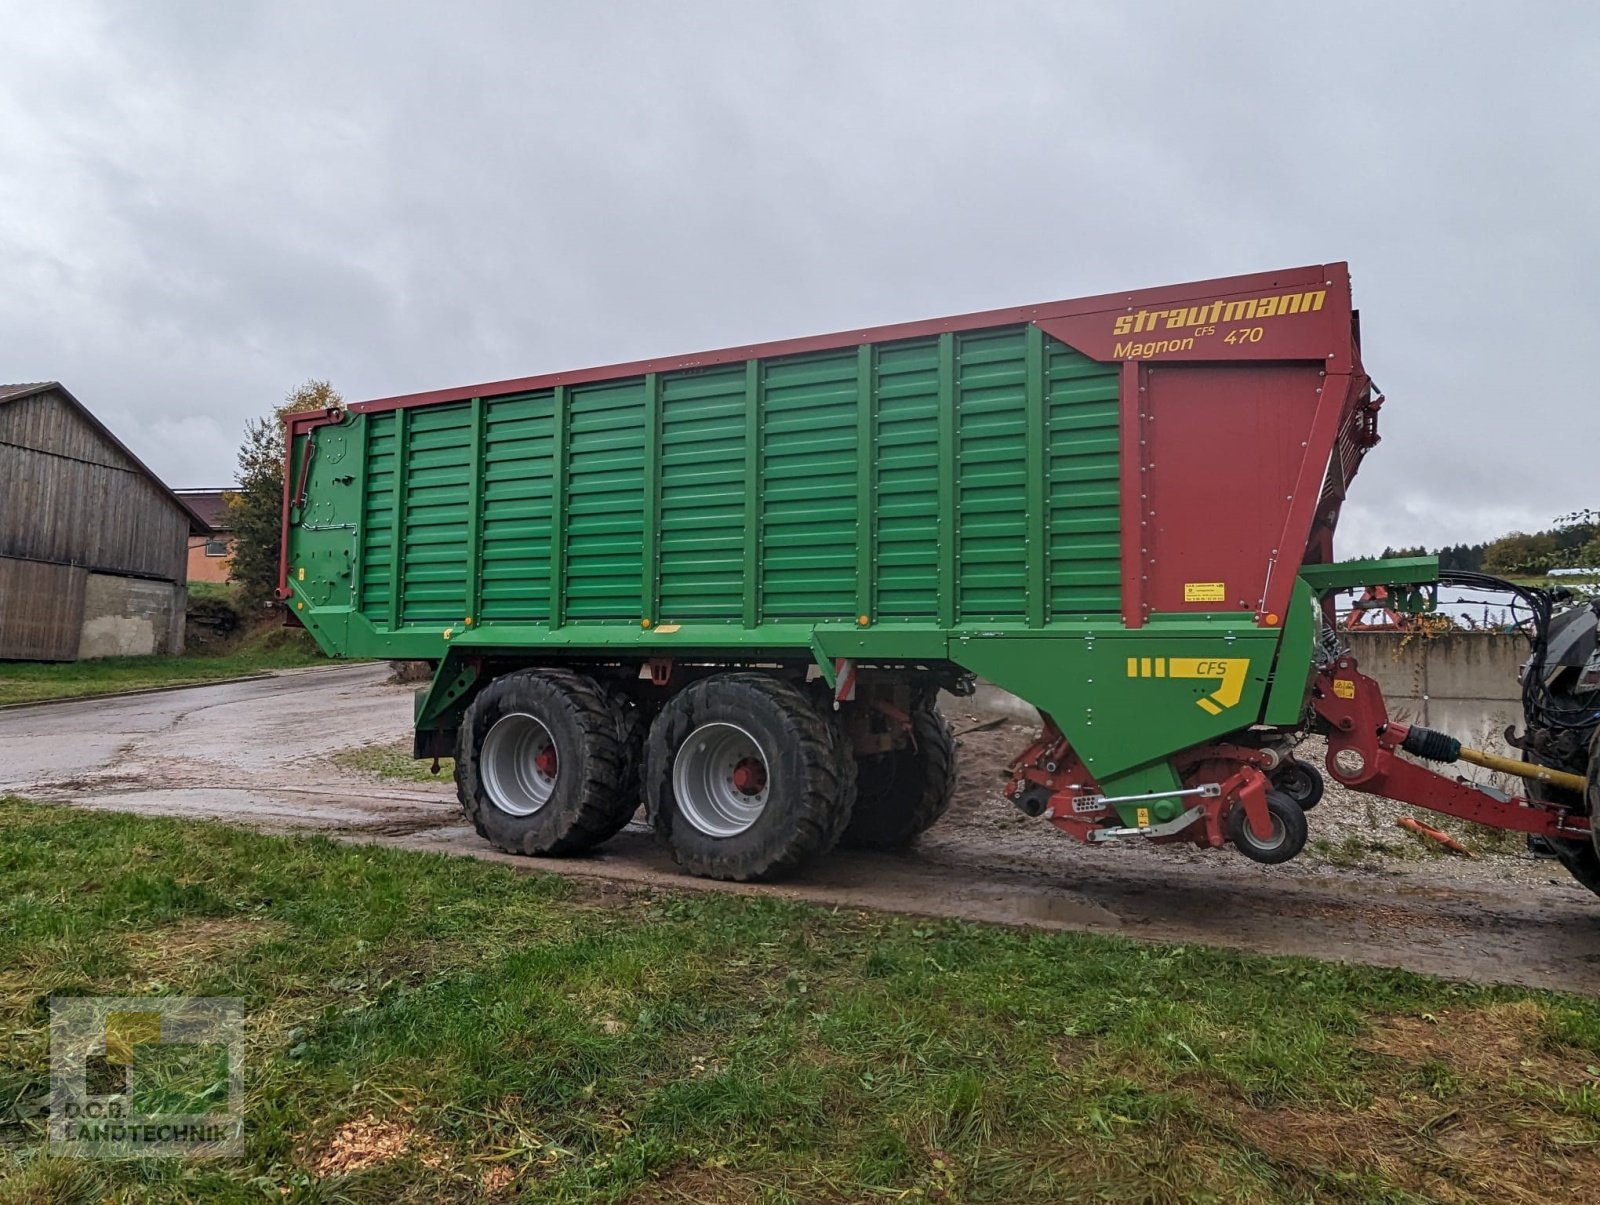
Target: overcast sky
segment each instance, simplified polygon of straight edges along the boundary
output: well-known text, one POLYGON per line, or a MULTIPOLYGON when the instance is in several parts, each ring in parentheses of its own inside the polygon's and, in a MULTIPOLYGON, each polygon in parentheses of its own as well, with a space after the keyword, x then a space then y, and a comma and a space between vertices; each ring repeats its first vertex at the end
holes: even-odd
POLYGON ((0 380, 60 379, 173 486, 228 483, 243 424, 308 377, 329 378, 350 400, 829 330, 1338 259, 1351 262, 1368 367, 1390 400, 1341 527, 1340 553, 1483 538, 1600 502, 1600 407, 1594 372, 1600 336, 1600 7, 1490 4, 646 3, 112 3, 0 1, 0 380))

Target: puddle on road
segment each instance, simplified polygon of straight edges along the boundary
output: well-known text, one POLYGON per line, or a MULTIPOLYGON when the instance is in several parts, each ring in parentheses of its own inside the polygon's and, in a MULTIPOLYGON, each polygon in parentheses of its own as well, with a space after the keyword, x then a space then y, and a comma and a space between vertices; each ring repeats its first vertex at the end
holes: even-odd
POLYGON ((1012 900, 1020 917, 1031 921, 1067 925, 1077 925, 1097 927, 1120 927, 1123 923, 1120 917, 1103 906, 1088 901, 1057 895, 1029 895, 1012 900))

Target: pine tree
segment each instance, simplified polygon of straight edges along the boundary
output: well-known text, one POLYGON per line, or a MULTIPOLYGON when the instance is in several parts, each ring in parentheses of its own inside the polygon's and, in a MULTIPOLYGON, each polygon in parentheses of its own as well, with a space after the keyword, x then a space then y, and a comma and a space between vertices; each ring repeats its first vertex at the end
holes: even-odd
POLYGON ((272 598, 278 584, 281 538, 284 455, 284 419, 288 414, 338 405, 343 399, 328 381, 310 380, 293 391, 268 416, 248 421, 238 456, 240 487, 225 494, 227 516, 235 540, 229 580, 239 586, 246 605, 259 606, 272 598))

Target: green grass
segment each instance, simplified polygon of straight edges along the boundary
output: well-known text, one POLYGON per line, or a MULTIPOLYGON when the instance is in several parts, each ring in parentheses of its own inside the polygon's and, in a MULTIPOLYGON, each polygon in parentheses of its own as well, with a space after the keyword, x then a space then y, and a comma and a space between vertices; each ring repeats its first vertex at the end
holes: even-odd
POLYGON ((273 628, 246 638, 222 653, 148 657, 116 657, 68 663, 22 663, 0 662, 0 705, 95 695, 154 687, 193 684, 241 677, 270 670, 326 663, 326 659, 304 631, 273 628))
POLYGON ((435 775, 431 769, 431 760, 413 760, 411 740, 362 746, 333 754, 331 760, 339 767, 381 779, 420 782, 451 782, 454 772, 454 759, 441 757, 439 774, 435 775))
POLYGON ((240 587, 233 583, 190 580, 185 584, 190 604, 197 602, 220 602, 239 607, 240 587))
POLYGON ((1581 1199, 1600 1176, 1600 1005, 1589 999, 1461 986, 1401 972, 830 910, 756 897, 589 887, 479 861, 3 800, 0 815, 0 1028, 10 1036, 0 1071, 0 1203, 54 1200, 414 1201, 459 1200, 1270 1200, 1581 1199), (47 1090, 47 1001, 52 994, 192 994, 241 996, 249 1017, 245 1156, 221 1161, 74 1162, 41 1150, 38 1108, 47 1090))

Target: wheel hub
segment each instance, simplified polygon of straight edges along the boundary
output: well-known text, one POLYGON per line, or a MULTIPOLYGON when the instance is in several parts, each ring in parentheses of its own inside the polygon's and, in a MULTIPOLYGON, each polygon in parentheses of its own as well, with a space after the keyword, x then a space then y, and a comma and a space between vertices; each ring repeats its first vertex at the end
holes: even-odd
POLYGON ((753 758, 744 758, 733 769, 732 782, 735 788, 746 796, 759 795, 766 787, 766 774, 764 765, 758 760, 753 758))

